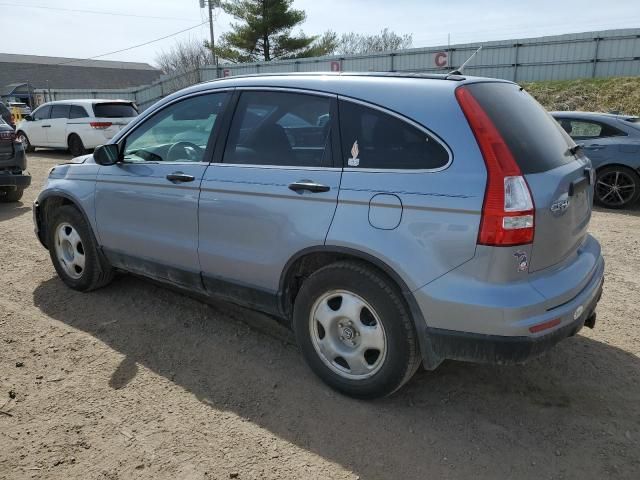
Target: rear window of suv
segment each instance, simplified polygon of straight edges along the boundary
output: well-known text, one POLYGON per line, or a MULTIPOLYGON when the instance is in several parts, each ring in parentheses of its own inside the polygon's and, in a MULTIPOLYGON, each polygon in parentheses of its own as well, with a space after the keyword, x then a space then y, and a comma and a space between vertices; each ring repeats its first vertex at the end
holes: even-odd
POLYGON ((133 105, 128 103, 100 103, 93 106, 95 117, 106 118, 121 118, 134 117, 139 114, 133 105))
POLYGON ((531 174, 547 171, 573 161, 574 157, 568 153, 568 148, 574 144, 547 111, 530 95, 517 85, 508 83, 487 83, 470 84, 464 87, 470 91, 494 124, 507 144, 523 174, 531 174))

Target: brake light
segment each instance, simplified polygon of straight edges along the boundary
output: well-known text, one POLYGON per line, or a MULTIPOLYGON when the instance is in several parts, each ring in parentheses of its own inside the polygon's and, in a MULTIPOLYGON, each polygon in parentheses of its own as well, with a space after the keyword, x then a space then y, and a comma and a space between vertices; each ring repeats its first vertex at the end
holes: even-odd
POLYGON ((90 126, 93 128, 98 129, 104 129, 108 128, 113 124, 110 122, 90 122, 90 126))
POLYGON ((487 182, 478 237, 478 244, 494 246, 510 246, 532 243, 534 236, 534 206, 530 190, 522 173, 505 141, 489 117, 467 88, 460 87, 454 92, 473 132, 482 154, 487 170, 487 182))
POLYGON ((11 143, 15 141, 16 140, 16 136, 14 132, 10 131, 4 131, 0 132, 0 140, 4 143, 11 143))

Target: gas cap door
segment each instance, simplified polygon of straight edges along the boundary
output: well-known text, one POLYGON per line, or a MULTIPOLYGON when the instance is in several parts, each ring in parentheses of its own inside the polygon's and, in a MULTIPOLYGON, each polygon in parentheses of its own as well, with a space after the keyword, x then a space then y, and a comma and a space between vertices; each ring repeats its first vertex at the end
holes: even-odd
POLYGON ((391 194, 376 194, 370 199, 368 216, 370 225, 375 228, 385 230, 392 230, 398 227, 401 221, 403 209, 402 202, 398 196, 391 194))

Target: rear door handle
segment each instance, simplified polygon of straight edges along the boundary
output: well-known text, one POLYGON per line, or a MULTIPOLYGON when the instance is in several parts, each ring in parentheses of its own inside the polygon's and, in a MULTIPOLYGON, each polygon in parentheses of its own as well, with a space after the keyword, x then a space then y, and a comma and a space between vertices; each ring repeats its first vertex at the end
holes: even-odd
POLYGON ((167 180, 168 180, 174 183, 180 183, 191 182, 195 180, 195 177, 191 175, 185 174, 182 172, 174 172, 166 176, 167 180))
POLYGON ((310 180, 300 180, 300 181, 289 184, 288 188, 292 190, 297 192, 301 192, 306 190, 315 193, 325 192, 330 191, 330 187, 326 185, 316 183, 310 180))
POLYGON ((52 126, 50 125, 42 125, 41 128, 49 128, 52 126))

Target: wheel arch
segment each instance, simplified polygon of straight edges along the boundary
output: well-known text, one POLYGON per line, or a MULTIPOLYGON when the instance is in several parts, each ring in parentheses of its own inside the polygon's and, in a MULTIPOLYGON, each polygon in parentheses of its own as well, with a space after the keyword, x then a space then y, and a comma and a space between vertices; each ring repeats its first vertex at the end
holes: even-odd
POLYGON ((88 216, 80 201, 67 192, 54 190, 56 191, 45 192, 38 198, 34 204, 34 221, 36 225, 36 233, 41 244, 48 249, 47 240, 47 235, 48 221, 54 210, 59 207, 65 205, 70 205, 76 208, 81 214, 91 229, 93 229, 93 225, 88 216))
POLYGON ((631 165, 618 162, 611 162, 609 163, 604 163, 596 167, 596 173, 598 173, 604 169, 606 168, 613 167, 621 167, 632 171, 638 175, 640 175, 640 162, 638 166, 633 166, 631 165))
POLYGON ((347 247, 323 245, 303 249, 292 256, 286 264, 281 275, 279 286, 279 307, 283 315, 287 320, 291 319, 293 303, 301 285, 305 278, 315 271, 324 266, 338 261, 351 260, 364 263, 380 272, 396 286, 404 299, 412 318, 418 338, 424 366, 429 369, 435 368, 441 361, 435 354, 428 338, 426 321, 412 292, 402 278, 392 267, 382 260, 368 253, 347 247))

